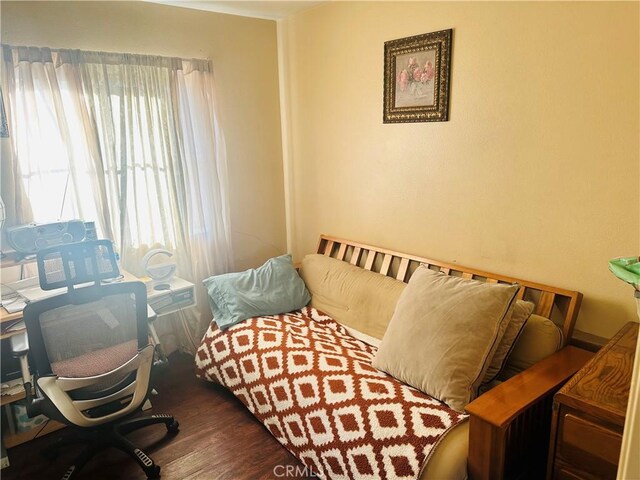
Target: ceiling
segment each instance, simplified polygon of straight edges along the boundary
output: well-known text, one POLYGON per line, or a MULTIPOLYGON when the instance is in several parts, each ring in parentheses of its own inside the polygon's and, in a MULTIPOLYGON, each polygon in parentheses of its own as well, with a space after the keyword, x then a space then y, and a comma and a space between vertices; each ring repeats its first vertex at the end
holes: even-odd
POLYGON ((279 1, 275 0, 255 1, 234 0, 222 1, 196 0, 188 0, 184 1, 176 0, 146 0, 151 2, 181 7, 252 17, 274 20, 278 20, 303 10, 308 9, 325 2, 321 1, 279 1))

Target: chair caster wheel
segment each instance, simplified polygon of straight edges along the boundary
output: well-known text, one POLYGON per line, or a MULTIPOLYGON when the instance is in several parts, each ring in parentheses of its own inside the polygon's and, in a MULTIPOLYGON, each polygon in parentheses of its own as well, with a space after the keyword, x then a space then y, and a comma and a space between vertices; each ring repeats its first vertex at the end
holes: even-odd
POLYGON ((59 452, 54 450, 50 451, 45 451, 41 452, 41 456, 45 459, 50 462, 55 461, 59 456, 59 452))
POLYGON ((173 434, 175 434, 179 432, 179 422, 176 420, 174 420, 171 424, 167 425, 167 429, 168 433, 173 434))
POLYGON ((156 479, 160 478, 160 475, 161 467, 157 465, 154 465, 150 470, 146 472, 147 478, 150 479, 156 479))

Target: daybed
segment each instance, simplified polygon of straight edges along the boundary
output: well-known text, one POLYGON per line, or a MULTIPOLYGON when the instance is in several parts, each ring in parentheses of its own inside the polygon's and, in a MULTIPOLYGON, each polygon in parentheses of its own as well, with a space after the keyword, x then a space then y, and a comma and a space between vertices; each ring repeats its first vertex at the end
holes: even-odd
POLYGON ((222 384, 231 390, 285 447, 322 478, 385 478, 458 479, 543 478, 545 469, 553 394, 589 359, 589 353, 566 344, 570 340, 582 294, 322 235, 318 245, 317 254, 306 256, 299 271, 311 295, 310 305, 293 313, 252 318, 221 332, 213 320, 196 355, 196 374, 201 378, 222 384), (447 275, 501 284, 519 284, 516 299, 532 301, 536 307, 509 353, 500 377, 482 388, 486 390, 459 412, 371 367, 371 362, 408 280, 421 264, 447 275))

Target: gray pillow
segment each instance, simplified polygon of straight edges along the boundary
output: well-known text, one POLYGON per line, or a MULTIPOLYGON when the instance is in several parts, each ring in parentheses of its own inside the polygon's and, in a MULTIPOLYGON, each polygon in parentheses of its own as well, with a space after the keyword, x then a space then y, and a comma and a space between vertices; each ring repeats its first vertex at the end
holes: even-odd
POLYGON ((495 380, 504 367, 508 356, 512 349, 526 322, 532 313, 535 307, 533 303, 521 300, 517 300, 513 308, 511 316, 504 334, 500 341, 491 361, 490 365, 485 374, 482 383, 486 384, 495 380))
POLYGON ((207 278, 203 282, 208 292, 209 302, 215 321, 219 328, 223 330, 237 323, 252 317, 279 314, 299 309, 307 305, 311 299, 304 283, 292 265, 291 255, 283 255, 268 260, 265 264, 256 269, 250 269, 243 272, 223 274, 207 278))
POLYGON ((559 350, 562 346, 562 332, 554 322, 547 318, 532 314, 525 323, 521 333, 514 344, 512 351, 508 355, 505 368, 498 378, 501 380, 505 380, 514 376, 530 367, 536 363, 559 350))
POLYGON ((398 301, 395 311, 372 363, 374 367, 444 402, 457 411, 463 411, 465 407, 475 396, 493 355, 506 329, 518 289, 517 285, 492 284, 445 275, 420 266, 414 273, 398 301))

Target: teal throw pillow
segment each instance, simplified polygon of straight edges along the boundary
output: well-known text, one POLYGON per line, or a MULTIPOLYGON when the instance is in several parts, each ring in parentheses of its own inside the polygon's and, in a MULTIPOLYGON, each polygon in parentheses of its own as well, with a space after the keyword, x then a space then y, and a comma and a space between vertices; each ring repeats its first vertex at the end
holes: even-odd
POLYGON ((306 306, 310 300, 310 295, 304 283, 293 266, 291 255, 283 255, 268 260, 265 264, 256 269, 250 269, 243 272, 223 274, 210 277, 203 282, 208 292, 209 301, 214 318, 219 328, 223 330, 246 319, 257 316, 275 315, 296 310, 306 306))

